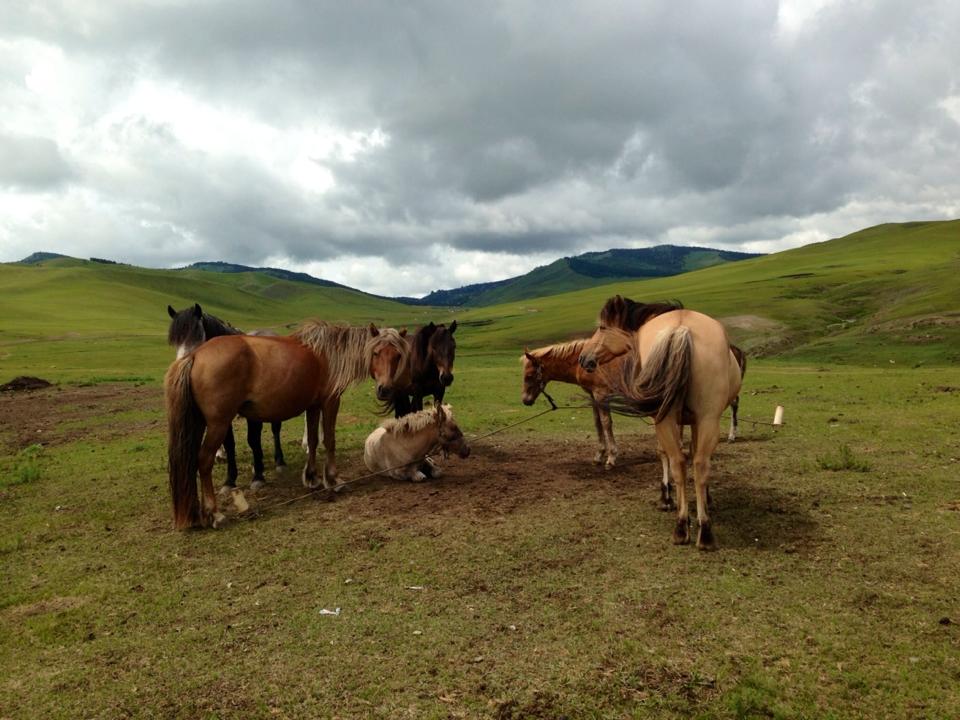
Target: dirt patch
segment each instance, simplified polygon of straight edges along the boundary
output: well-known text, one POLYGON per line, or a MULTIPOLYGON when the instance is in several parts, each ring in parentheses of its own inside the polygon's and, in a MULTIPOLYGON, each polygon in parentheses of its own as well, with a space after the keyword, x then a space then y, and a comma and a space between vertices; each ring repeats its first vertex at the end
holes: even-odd
POLYGON ((43 379, 31 376, 19 376, 8 382, 0 386, 0 392, 19 392, 35 390, 47 388, 53 386, 50 382, 43 379))
POLYGON ((83 597, 65 596, 45 599, 30 604, 14 606, 8 609, 7 614, 11 619, 20 620, 38 615, 63 612, 83 605, 86 601, 83 597))
POLYGON ((80 439, 92 439, 103 442, 125 436, 160 424, 160 419, 131 423, 115 416, 134 410, 154 410, 162 417, 163 404, 162 389, 156 386, 134 386, 122 383, 97 385, 90 387, 54 386, 28 393, 0 393, 0 443, 15 450, 34 444, 64 444, 80 439), (97 420, 89 425, 85 421, 97 420))

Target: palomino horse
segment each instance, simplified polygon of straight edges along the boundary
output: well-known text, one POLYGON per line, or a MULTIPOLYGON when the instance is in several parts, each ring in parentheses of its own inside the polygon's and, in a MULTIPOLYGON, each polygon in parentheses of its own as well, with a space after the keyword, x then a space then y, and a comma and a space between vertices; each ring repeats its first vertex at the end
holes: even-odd
MULTIPOLYGON (((244 333, 228 323, 202 310, 199 303, 178 312, 168 304, 168 313, 172 319, 168 332, 168 343, 176 348, 177 359, 187 355, 209 339, 226 335, 238 335, 244 333)), ((251 489, 259 489, 265 482, 263 454, 261 439, 263 422, 247 419, 247 440, 253 456, 253 478, 251 484, 251 489)), ((225 451, 228 469, 225 486, 229 488, 235 487, 238 474, 232 423, 225 437, 223 447, 225 451)), ((286 467, 282 449, 280 434, 282 422, 272 422, 271 426, 274 443, 274 461, 277 468, 286 467)), ((251 331, 250 335, 268 336, 276 334, 269 331, 251 331)))
POLYGON ((600 313, 598 329, 580 356, 580 365, 587 370, 595 370, 598 365, 623 355, 629 355, 626 367, 629 376, 622 409, 630 414, 654 416, 658 442, 667 455, 671 474, 677 490, 678 512, 673 538, 676 544, 689 543, 689 511, 686 493, 686 464, 680 440, 681 426, 685 421, 692 425, 691 454, 693 460, 699 530, 696 546, 705 550, 716 548, 708 510, 707 496, 712 454, 719 440, 721 414, 740 391, 741 375, 723 325, 709 316, 690 310, 673 310, 636 325, 638 303, 616 296, 607 301, 600 313))
POLYGON ((364 462, 371 471, 387 474, 392 478, 417 482, 425 480, 428 476, 419 469, 421 462, 428 453, 435 449, 441 449, 445 455, 453 451, 463 458, 469 457, 470 449, 453 416, 452 409, 449 405, 437 405, 432 409, 415 412, 396 419, 386 420, 368 436, 365 443, 364 462))
POLYGON ((623 357, 615 359, 591 372, 584 370, 579 363, 579 357, 587 341, 583 339, 524 351, 521 359, 523 379, 521 400, 526 405, 532 405, 551 380, 577 385, 586 391, 590 398, 599 446, 593 462, 597 464, 603 463, 607 469, 615 467, 618 451, 613 432, 612 421, 608 406, 608 398, 613 394, 624 394, 621 388, 623 357))
POLYGON ((338 326, 311 320, 287 337, 224 336, 210 340, 188 355, 174 362, 166 372, 165 387, 169 435, 168 442, 169 472, 176 528, 216 525, 220 520, 212 480, 214 457, 234 416, 239 415, 262 422, 283 421, 306 411, 309 446, 302 477, 305 487, 317 487, 316 456, 321 416, 326 454, 323 481, 328 488, 336 484, 335 447, 335 424, 342 394, 349 386, 369 375, 375 379, 378 399, 388 400, 398 377, 404 373, 408 358, 407 344, 397 330, 338 326), (198 496, 196 477, 198 472, 203 493, 202 507, 198 496))

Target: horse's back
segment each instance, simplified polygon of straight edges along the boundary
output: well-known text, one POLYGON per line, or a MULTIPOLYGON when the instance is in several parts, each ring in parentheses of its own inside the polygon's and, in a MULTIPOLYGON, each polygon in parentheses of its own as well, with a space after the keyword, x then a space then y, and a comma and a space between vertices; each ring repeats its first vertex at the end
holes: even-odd
POLYGON ((690 387, 687 398, 687 405, 692 409, 695 405, 701 413, 719 416, 739 391, 739 366, 731 350, 725 327, 717 320, 703 313, 691 310, 683 309, 669 312, 655 317, 640 328, 639 343, 641 365, 649 354, 654 345, 664 332, 681 327, 688 329, 692 341, 690 387))
POLYGON ((297 415, 313 404, 324 382, 323 361, 308 348, 293 338, 232 335, 213 338, 196 350, 191 378, 195 394, 206 415, 222 413, 233 415, 239 407, 240 414, 251 419, 267 421, 281 421, 297 415))

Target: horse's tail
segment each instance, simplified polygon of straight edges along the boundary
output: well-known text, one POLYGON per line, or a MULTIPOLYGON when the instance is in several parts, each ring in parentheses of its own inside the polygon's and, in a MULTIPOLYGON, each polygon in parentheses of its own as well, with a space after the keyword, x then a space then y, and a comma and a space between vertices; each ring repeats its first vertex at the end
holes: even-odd
POLYGON ((200 507, 196 480, 198 469, 198 457, 206 423, 194 399, 190 379, 194 358, 192 354, 171 364, 165 376, 165 394, 168 424, 168 458, 170 487, 173 505, 174 523, 177 530, 199 525, 200 517, 200 507))
POLYGON ((647 416, 653 416, 656 422, 660 422, 674 411, 682 410, 689 386, 692 363, 692 336, 688 327, 678 326, 662 333, 656 340, 637 377, 628 385, 625 394, 611 400, 610 409, 623 414, 647 416))

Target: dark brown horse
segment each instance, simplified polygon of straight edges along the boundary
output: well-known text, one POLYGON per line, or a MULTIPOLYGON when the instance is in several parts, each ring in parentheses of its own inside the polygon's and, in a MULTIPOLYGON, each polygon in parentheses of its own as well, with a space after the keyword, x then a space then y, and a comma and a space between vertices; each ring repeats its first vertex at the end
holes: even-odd
POLYGON ((394 410, 395 417, 399 418, 411 412, 418 412, 423 409, 423 398, 431 394, 434 400, 434 406, 442 404, 446 390, 454 381, 453 368, 455 360, 456 342, 454 336, 458 323, 454 321, 449 327, 443 324, 430 323, 420 328, 411 336, 407 337, 410 353, 409 371, 400 384, 402 390, 396 391, 384 410, 394 410))
MULTIPOLYGON (((226 335, 238 335, 244 332, 217 317, 203 311, 200 305, 196 304, 178 312, 168 304, 168 313, 172 319, 168 332, 168 343, 176 349, 178 359, 190 353, 209 339, 226 335)), ((253 456, 253 475, 251 489, 259 489, 265 482, 263 452, 261 441, 263 422, 247 419, 247 440, 253 456)), ((232 423, 225 437, 223 446, 227 462, 227 475, 225 486, 229 488, 235 487, 238 474, 232 423)), ((271 426, 274 444, 274 461, 277 468, 285 467, 280 435, 282 422, 272 422, 271 426)), ((254 331, 248 334, 263 336, 276 334, 269 331, 254 331)))
POLYGON ((213 458, 236 414, 261 422, 284 421, 305 411, 309 446, 302 477, 305 487, 317 487, 316 456, 321 416, 323 421, 323 440, 326 451, 323 481, 328 488, 336 484, 335 445, 335 424, 342 394, 351 385, 369 376, 375 379, 378 399, 387 400, 406 371, 409 350, 402 334, 393 329, 347 327, 310 321, 288 337, 225 336, 212 339, 172 364, 164 378, 169 432, 168 445, 169 473, 176 528, 218 525, 220 520, 212 480, 213 458), (196 488, 198 472, 202 489, 202 505, 196 488))

